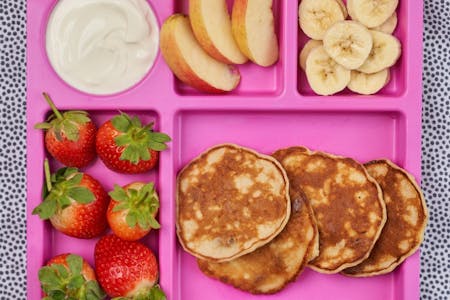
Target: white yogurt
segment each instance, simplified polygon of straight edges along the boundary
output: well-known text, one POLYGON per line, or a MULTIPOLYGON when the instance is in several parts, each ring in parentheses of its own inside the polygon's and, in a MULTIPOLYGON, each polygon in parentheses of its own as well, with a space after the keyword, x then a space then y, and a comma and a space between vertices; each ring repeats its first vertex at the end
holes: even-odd
POLYGON ((70 85, 79 90, 93 94, 102 95, 118 93, 131 87, 143 79, 153 65, 158 51, 159 35, 159 30, 155 15, 146 0, 60 0, 51 14, 47 27, 46 36, 46 50, 51 64, 60 77, 70 85))

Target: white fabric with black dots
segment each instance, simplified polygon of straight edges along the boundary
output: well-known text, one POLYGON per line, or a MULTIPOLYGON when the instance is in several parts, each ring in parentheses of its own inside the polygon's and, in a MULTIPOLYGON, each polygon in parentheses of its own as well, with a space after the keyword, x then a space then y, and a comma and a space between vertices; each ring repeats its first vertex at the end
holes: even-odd
MULTIPOLYGON (((450 106, 450 0, 425 0, 424 67, 423 154, 422 184, 430 212, 430 220, 422 250, 421 287, 421 299, 450 299, 450 261, 450 106)), ((25 117, 26 101, 26 0, 0 0, 0 7, 0 93, 0 127, 1 131, 0 152, 0 275, 0 299, 26 299, 26 149, 26 121, 25 117)))

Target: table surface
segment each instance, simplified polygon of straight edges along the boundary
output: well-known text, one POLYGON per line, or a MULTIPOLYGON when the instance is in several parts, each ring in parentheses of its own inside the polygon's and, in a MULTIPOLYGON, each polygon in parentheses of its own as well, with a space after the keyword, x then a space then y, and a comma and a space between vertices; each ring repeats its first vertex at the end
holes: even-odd
MULTIPOLYGON (((422 150, 422 186, 431 215, 424 242, 421 248, 421 299, 450 299, 450 170, 450 21, 450 0, 425 0, 424 24, 423 121, 422 150)), ((0 5, 0 114, 0 123, 1 136, 0 145, 0 290, 0 299, 26 299, 26 139, 26 120, 25 116, 26 106, 26 0, 1 0, 0 5)))

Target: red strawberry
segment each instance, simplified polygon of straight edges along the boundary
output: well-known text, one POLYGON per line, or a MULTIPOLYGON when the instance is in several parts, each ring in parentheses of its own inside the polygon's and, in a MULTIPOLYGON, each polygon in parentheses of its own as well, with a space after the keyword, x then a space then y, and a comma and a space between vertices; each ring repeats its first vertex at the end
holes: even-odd
POLYGON ((171 140, 169 136, 163 133, 153 132, 153 123, 143 126, 138 117, 131 117, 125 113, 121 113, 105 123, 99 128, 96 139, 96 150, 98 155, 107 167, 116 172, 133 174, 146 172, 155 167, 159 159, 159 155, 158 151, 163 151, 168 147, 165 143, 171 140))
POLYGON ((41 287, 45 294, 44 299, 104 299, 106 296, 104 292, 100 287, 96 279, 94 271, 90 265, 80 256, 72 254, 62 254, 51 259, 47 264, 39 270, 39 278, 41 285, 41 287))
POLYGON ((47 122, 36 124, 34 128, 46 130, 45 139, 45 144, 48 151, 54 158, 63 164, 70 167, 76 167, 80 168, 86 166, 94 159, 96 154, 95 149, 95 139, 97 128, 91 120, 86 112, 82 111, 69 111, 62 113, 58 111, 48 94, 44 93, 44 97, 54 112, 47 120, 47 122))
POLYGON ((108 207, 107 216, 108 223, 115 234, 122 239, 132 241, 138 240, 148 234, 152 228, 156 229, 160 228, 160 224, 156 221, 155 217, 159 208, 159 200, 158 195, 154 189, 154 183, 145 184, 140 182, 137 182, 127 185, 123 188, 115 184, 114 191, 109 193, 111 200, 108 207))
POLYGON ((99 182, 88 174, 79 172, 77 168, 63 168, 59 170, 54 174, 50 176, 50 172, 47 159, 45 162, 46 184, 44 187, 44 201, 33 210, 33 214, 38 214, 40 218, 45 220, 49 219, 54 227, 58 230, 70 236, 80 238, 89 239, 100 235, 106 230, 107 226, 106 213, 109 202, 109 197, 99 182))
POLYGON ((161 300, 166 299, 161 289, 155 284, 158 278, 158 265, 155 256, 151 250, 141 243, 133 241, 125 241, 114 235, 108 235, 103 237, 97 242, 94 253, 96 274, 101 285, 110 297, 127 297, 128 299, 153 300, 161 300))

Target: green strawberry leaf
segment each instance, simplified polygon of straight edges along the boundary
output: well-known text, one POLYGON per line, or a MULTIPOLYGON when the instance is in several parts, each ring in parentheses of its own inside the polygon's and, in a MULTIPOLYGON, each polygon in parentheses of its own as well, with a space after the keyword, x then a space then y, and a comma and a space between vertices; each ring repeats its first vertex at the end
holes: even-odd
POLYGON ((146 161, 150 160, 151 156, 149 151, 146 147, 142 147, 142 146, 137 148, 137 151, 140 158, 140 160, 146 161))
POLYGON ((77 275, 81 274, 83 265, 83 258, 77 255, 74 255, 72 254, 67 256, 66 261, 69 268, 69 269, 73 275, 77 275))
POLYGON ((134 228, 136 226, 137 220, 137 213, 135 211, 131 211, 127 214, 126 219, 126 224, 132 228, 134 228))
POLYGON ((51 291, 48 293, 51 298, 51 299, 56 300, 66 300, 66 293, 64 291, 60 290, 53 290, 55 291, 51 291))
POLYGON ((104 299, 106 296, 105 292, 102 290, 97 281, 93 280, 86 282, 86 299, 89 300, 93 300, 104 299))
POLYGON ((78 125, 74 124, 71 120, 64 120, 62 123, 62 129, 64 133, 64 134, 69 141, 77 141, 79 138, 79 130, 78 125))
POLYGON ((85 187, 73 187, 68 190, 68 196, 73 199, 79 203, 84 204, 88 204, 94 201, 95 197, 91 190, 85 187))
POLYGON ((80 289, 83 285, 85 281, 84 277, 80 274, 79 275, 73 276, 69 282, 68 281, 67 288, 71 290, 76 290, 80 289))
POLYGON ((59 199, 59 204, 61 208, 62 209, 66 208, 72 204, 72 202, 70 198, 66 195, 62 195, 59 199))
POLYGON ((49 266, 43 266, 38 272, 38 277, 40 282, 42 286, 45 286, 49 288, 58 288, 62 286, 62 282, 53 268, 49 266))
POLYGON ((129 204, 126 202, 122 202, 124 203, 121 203, 115 206, 114 207, 112 211, 114 212, 118 212, 124 210, 129 209, 129 204))
POLYGON ((125 190, 120 186, 116 184, 114 186, 114 190, 108 193, 111 198, 116 201, 126 201, 128 198, 128 196, 125 190))
POLYGON ((131 124, 135 127, 142 127, 142 124, 139 118, 135 116, 131 118, 131 124))
POLYGON ((150 300, 166 300, 166 296, 165 294, 158 284, 155 284, 150 291, 150 300))
POLYGON ((67 269, 64 265, 60 264, 55 264, 51 265, 51 268, 55 270, 56 274, 63 280, 64 280, 68 279, 70 275, 67 269))
POLYGON ((53 125, 54 131, 55 136, 57 140, 58 141, 62 141, 63 139, 62 134, 61 136, 62 124, 60 123, 55 123, 54 127, 53 125))
POLYGON ((158 142, 150 140, 148 143, 148 147, 156 151, 162 151, 167 149, 167 145, 163 143, 158 142))
POLYGON ((34 215, 39 215, 40 219, 46 220, 48 219, 56 213, 57 209, 57 201, 52 199, 48 200, 45 200, 34 209, 32 213, 34 215))
POLYGON ((133 142, 132 138, 128 135, 124 134, 123 135, 119 135, 114 139, 117 146, 126 146, 133 142))
POLYGON ((167 134, 156 132, 151 132, 150 135, 151 140, 155 141, 156 142, 163 143, 171 141, 171 139, 167 134))
POLYGON ((74 123, 79 124, 85 124, 91 122, 91 120, 88 116, 88 113, 83 111, 71 111, 64 113, 64 116, 73 121, 74 123))
POLYGON ((122 113, 123 114, 113 117, 111 121, 112 123, 114 128, 120 132, 127 132, 131 124, 130 118, 126 114, 122 113))
POLYGON ((129 144, 131 145, 126 146, 120 157, 120 160, 125 160, 130 162, 134 164, 138 164, 139 162, 139 155, 138 150, 139 150, 137 146, 133 144, 129 144))
POLYGON ((151 228, 155 229, 159 229, 161 227, 158 221, 152 216, 149 219, 149 224, 151 228))
POLYGON ((140 228, 147 230, 150 226, 145 214, 143 211, 141 211, 136 214, 137 216, 137 222, 140 228))
MULTIPOLYGON (((67 180, 70 176, 74 174, 79 173, 79 171, 77 168, 73 167, 67 167, 60 169, 56 174, 58 179, 65 179, 67 180)), ((70 183, 77 184, 81 181, 81 177, 78 182, 73 182, 73 181, 70 183)))
POLYGON ((43 123, 38 123, 33 127, 36 129, 40 129, 47 130, 53 127, 52 126, 50 123, 46 122, 41 122, 43 123))

